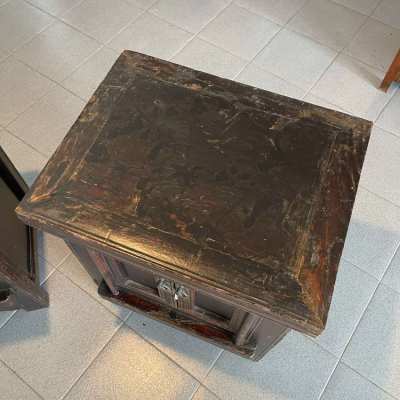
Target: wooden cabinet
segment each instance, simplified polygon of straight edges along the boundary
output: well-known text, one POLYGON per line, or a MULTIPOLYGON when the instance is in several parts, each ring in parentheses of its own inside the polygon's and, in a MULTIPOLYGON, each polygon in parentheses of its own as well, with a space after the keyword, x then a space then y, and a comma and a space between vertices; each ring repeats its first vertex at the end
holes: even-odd
POLYGON ((193 286, 193 283, 184 283, 177 277, 160 273, 156 266, 137 260, 128 263, 122 260, 94 250, 89 249, 78 244, 69 242, 69 246, 77 257, 88 270, 99 287, 100 295, 118 304, 129 307, 146 315, 157 319, 196 335, 230 350, 255 359, 259 359, 287 333, 288 328, 237 306, 233 298, 229 301, 224 298, 211 294, 205 288, 193 286))
POLYGON ((97 90, 17 210, 23 221, 64 238, 99 286, 99 295, 257 361, 291 328, 313 336, 322 332, 326 323, 337 271, 370 133, 370 122, 207 74, 131 51, 124 51, 97 90))
POLYGON ((0 220, 1 224, 0 235, 0 311, 20 309, 31 310, 47 306, 48 302, 47 294, 38 286, 37 277, 37 264, 35 244, 35 230, 22 223, 17 217, 14 211, 19 202, 23 197, 27 189, 26 185, 4 152, 0 147, 0 220))

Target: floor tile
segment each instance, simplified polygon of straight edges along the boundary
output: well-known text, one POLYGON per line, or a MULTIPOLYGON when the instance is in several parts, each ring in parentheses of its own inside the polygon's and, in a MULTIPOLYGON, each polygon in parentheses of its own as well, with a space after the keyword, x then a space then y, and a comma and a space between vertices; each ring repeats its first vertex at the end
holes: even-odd
POLYGON ((306 2, 306 0, 236 0, 235 3, 240 6, 248 9, 253 12, 261 15, 265 17, 270 20, 282 25, 286 24, 301 8, 306 2))
POLYGON ((192 399, 193 400, 219 400, 215 395, 203 386, 201 386, 197 391, 192 399))
POLYGON ((0 63, 4 60, 9 56, 9 53, 5 51, 0 50, 0 63))
POLYGON ((39 255, 49 262, 53 266, 57 267, 72 253, 62 239, 48 233, 38 231, 37 238, 37 250, 39 255))
MULTIPOLYGON (((0 328, 12 317, 15 312, 16 311, 4 311, 0 312, 0 328)), ((1 379, 0 377, 0 381, 1 383, 1 379)))
POLYGON ((356 267, 343 260, 340 264, 328 317, 327 325, 324 332, 314 340, 335 355, 339 357, 341 356, 363 313, 378 284, 378 280, 356 267))
POLYGON ((376 125, 390 132, 395 134, 400 137, 400 90, 397 91, 390 101, 383 110, 377 121, 376 120, 376 125))
POLYGON ((346 238, 343 254, 344 259, 349 261, 378 279, 381 279, 390 261, 393 256, 400 241, 400 232, 398 228, 400 223, 400 209, 390 203, 359 187, 351 219, 346 238))
POLYGON ((393 28, 373 19, 369 19, 357 34, 344 52, 374 67, 386 72, 398 50, 400 45, 400 30, 393 28))
POLYGON ((58 270, 65 274, 65 275, 86 292, 99 302, 111 312, 122 320, 125 320, 131 313, 129 309, 119 306, 109 301, 104 299, 99 295, 97 291, 98 287, 84 268, 76 258, 75 256, 71 254, 58 266, 58 270))
POLYGON ((306 90, 310 89, 316 82, 337 55, 335 51, 314 41, 302 35, 284 29, 276 35, 268 45, 254 60, 255 64, 279 76, 285 80, 306 90))
POLYGON ((6 366, 0 362, 0 382, 5 383, 1 385, 0 400, 40 400, 40 397, 26 384, 13 372, 6 366))
POLYGON ((4 130, 0 129, 0 145, 6 153, 28 185, 32 184, 34 180, 47 162, 46 158, 20 140, 4 130))
POLYGON ((141 16, 132 24, 127 27, 110 42, 108 45, 118 52, 128 49, 136 51, 164 59, 169 59, 182 48, 192 35, 185 31, 148 13, 146 13, 141 16))
POLYGON ((333 0, 337 3, 352 9, 366 15, 370 15, 376 7, 380 1, 381 0, 333 0))
POLYGON ((376 9, 373 14, 373 17, 379 20, 384 23, 392 26, 396 28, 400 29, 400 2, 397 0, 383 0, 376 9))
POLYGON ((335 358, 319 346, 300 334, 291 332, 272 350, 260 361, 256 363, 240 358, 227 352, 223 353, 206 379, 203 383, 222 399, 237 400, 235 399, 270 400, 294 399, 299 400, 316 400, 332 371, 336 362, 335 358))
POLYGON ((53 22, 53 18, 29 4, 21 0, 14 0, 6 4, 0 8, 0 50, 7 51, 5 50, 11 51, 30 39, 37 33, 53 22))
POLYGON ((394 396, 400 397, 400 321, 399 317, 400 303, 400 294, 385 285, 380 285, 365 313, 343 356, 343 362, 394 396))
POLYGON ((32 4, 41 9, 53 15, 58 16, 62 14, 83 0, 27 0, 32 4))
POLYGON ((113 50, 104 47, 93 55, 72 74, 62 82, 62 85, 83 99, 88 100, 109 71, 119 55, 118 53, 113 50))
MULTIPOLYGON (((400 159, 400 138, 388 133, 381 129, 375 127, 369 143, 368 150, 365 161, 364 168, 360 183, 369 190, 400 206, 400 181, 399 177, 400 159)), ((400 228, 397 225, 397 230, 400 228)))
POLYGON ((124 0, 127 1, 129 3, 139 7, 143 9, 148 9, 155 4, 158 0, 124 0))
POLYGON ((84 0, 84 1, 63 15, 62 19, 75 27, 79 30, 102 42, 108 41, 133 20, 137 18, 143 11, 143 10, 122 0, 114 0, 111 2, 107 0, 84 0))
POLYGON ((10 57, 0 64, 0 124, 4 126, 8 124, 16 117, 30 106, 35 101, 47 92, 54 84, 50 81, 20 62, 10 57))
POLYGON ((23 113, 12 123, 8 126, 8 130, 39 151, 49 156, 52 155, 67 133, 69 129, 78 117, 84 106, 84 102, 79 98, 57 85, 48 93, 32 106, 23 113))
POLYGON ((43 32, 38 35, 31 41, 20 48, 16 53, 16 57, 23 61, 45 75, 56 81, 60 81, 66 78, 80 64, 100 47, 100 44, 87 36, 68 26, 61 22, 57 22, 43 32))
POLYGON ((41 256, 39 254, 37 257, 37 270, 36 272, 38 276, 38 281, 41 286, 49 277, 54 271, 55 269, 56 268, 41 256))
POLYGON ((310 93, 308 93, 304 98, 304 100, 310 103, 333 110, 345 113, 349 113, 346 111, 342 108, 327 101, 326 100, 314 95, 310 93))
POLYGON ((277 33, 280 28, 277 24, 271 22, 266 19, 243 8, 232 4, 220 14, 200 33, 200 37, 244 59, 249 60, 253 58, 272 38, 277 33))
POLYGON ((172 61, 189 67, 222 77, 231 79, 238 74, 241 69, 246 65, 247 62, 219 48, 200 39, 195 38, 182 50, 174 57, 172 61))
POLYGON ((383 283, 400 293, 400 250, 398 249, 389 266, 383 278, 383 283))
POLYGON ((194 337, 136 313, 132 313, 126 322, 131 328, 166 354, 179 365, 200 381, 205 378, 207 373, 221 352, 219 348, 194 337))
POLYGON ((321 398, 321 400, 340 400, 347 399, 378 400, 394 400, 391 396, 384 392, 371 382, 364 378, 356 372, 340 362, 321 398))
POLYGON ((58 398, 66 392, 112 336, 118 328, 120 321, 56 270, 44 285, 50 296, 50 304, 49 308, 31 312, 18 311, 6 325, 0 329, 0 358, 46 399, 53 399, 58 398))
POLYGON ((254 63, 251 63, 243 70, 235 80, 240 82, 246 84, 266 90, 286 96, 299 99, 303 97, 306 91, 282 79, 277 76, 254 65, 254 63))
POLYGON ((123 326, 69 393, 65 400, 97 398, 95 399, 144 400, 188 400, 197 386, 197 382, 160 352, 142 339, 129 328, 123 326))
POLYGON ((365 20, 366 16, 342 6, 327 0, 310 0, 289 23, 289 28, 313 38, 321 43, 331 47, 337 50, 343 49, 350 41, 365 20))
POLYGON ((226 0, 203 0, 200 2, 196 0, 159 0, 150 10, 150 12, 165 20, 190 32, 196 33, 218 14, 226 5, 230 1, 226 0))
POLYGON ((333 103, 353 114, 369 120, 375 120, 385 105, 393 94, 394 88, 390 89, 387 93, 382 92, 379 88, 380 83, 384 75, 382 71, 368 66, 348 56, 340 55, 333 63, 324 74, 311 91, 311 93, 325 99, 329 102, 333 103))

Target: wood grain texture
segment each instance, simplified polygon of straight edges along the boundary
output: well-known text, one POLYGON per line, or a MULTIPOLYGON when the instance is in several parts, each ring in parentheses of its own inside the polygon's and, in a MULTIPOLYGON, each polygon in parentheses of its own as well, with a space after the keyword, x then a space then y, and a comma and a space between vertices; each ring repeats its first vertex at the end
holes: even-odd
POLYGON ((90 247, 129 259, 139 258, 162 271, 177 274, 195 285, 211 287, 221 295, 285 325, 313 335, 319 334, 325 326, 336 275, 370 133, 371 123, 367 121, 207 74, 131 51, 124 51, 95 93, 17 210, 24 221, 74 241, 85 241, 90 247))

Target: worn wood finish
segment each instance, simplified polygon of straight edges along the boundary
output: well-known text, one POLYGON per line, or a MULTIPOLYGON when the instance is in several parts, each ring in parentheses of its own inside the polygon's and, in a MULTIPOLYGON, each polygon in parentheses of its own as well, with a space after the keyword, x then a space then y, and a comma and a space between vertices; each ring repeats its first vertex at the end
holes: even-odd
POLYGON ((129 260, 135 259, 166 275, 179 276, 181 281, 207 288, 255 313, 311 335, 318 335, 325 326, 336 275, 370 133, 371 122, 217 77, 134 52, 124 51, 95 93, 17 210, 24 221, 73 241, 83 241, 92 248, 129 260))
POLYGON ((24 195, 28 188, 2 149, 0 147, 0 219, 1 223, 0 236, 0 311, 20 309, 31 310, 48 306, 48 297, 45 291, 39 287, 37 279, 37 263, 35 243, 35 231, 18 220, 14 210, 18 203, 24 195))

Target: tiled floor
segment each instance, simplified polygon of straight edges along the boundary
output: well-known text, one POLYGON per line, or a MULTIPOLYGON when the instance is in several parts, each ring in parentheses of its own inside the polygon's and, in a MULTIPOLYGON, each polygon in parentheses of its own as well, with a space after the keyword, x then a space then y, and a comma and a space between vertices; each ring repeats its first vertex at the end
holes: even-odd
POLYGON ((376 89, 400 43, 400 0, 63 0, 0 0, 0 142, 29 184, 33 181, 122 49, 128 48, 175 61, 215 74, 373 120, 375 124, 339 272, 327 329, 318 339, 312 339, 293 332, 259 363, 252 363, 103 301, 97 296, 95 287, 61 240, 45 235, 39 242, 41 281, 50 294, 50 309, 29 313, 21 311, 0 314, 0 399, 141 399, 213 400, 244 399, 283 400, 400 399, 400 160, 400 90, 394 85, 387 94, 376 89))

